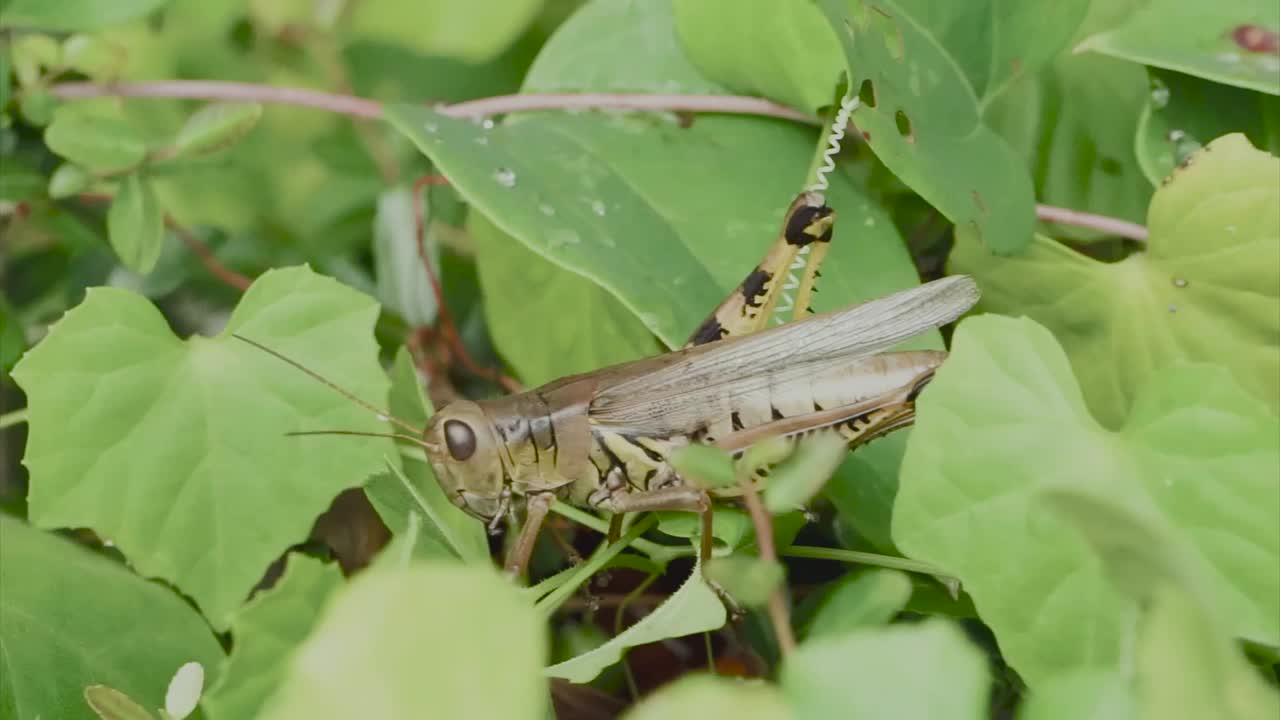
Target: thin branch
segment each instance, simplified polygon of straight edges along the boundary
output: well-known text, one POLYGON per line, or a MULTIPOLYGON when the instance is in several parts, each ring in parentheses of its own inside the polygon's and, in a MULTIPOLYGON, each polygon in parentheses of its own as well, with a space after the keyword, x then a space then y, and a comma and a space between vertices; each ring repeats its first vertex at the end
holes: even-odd
MULTIPOLYGON (((475 118, 525 111, 565 109, 613 109, 740 114, 775 117, 811 124, 818 124, 818 119, 789 107, 760 98, 747 96, 622 94, 610 93, 575 93, 571 94, 524 94, 497 96, 436 107, 437 111, 450 117, 475 118)), ((299 88, 209 80, 173 80, 152 82, 103 84, 86 82, 57 83, 49 88, 50 94, 63 99, 80 99, 102 97, 136 97, 226 100, 302 106, 363 118, 382 118, 382 103, 367 99, 299 88)))
MULTIPOLYGON (((742 495, 756 531, 760 559, 766 563, 778 563, 778 558, 770 518, 749 475, 740 475, 738 483, 742 490, 742 495)), ((791 626, 787 601, 784 588, 786 584, 780 584, 772 590, 768 599, 767 608, 783 658, 787 657, 795 650, 796 640, 791 626)))
POLYGON ((1138 224, 1116 218, 1041 204, 1036 204, 1036 215, 1039 220, 1043 221, 1083 227, 1144 243, 1148 240, 1149 233, 1147 228, 1138 224))
MULTIPOLYGON (((820 119, 789 107, 760 98, 747 96, 575 93, 571 94, 524 94, 497 96, 435 107, 437 111, 450 117, 473 118, 536 110, 609 109, 740 114, 773 117, 814 125, 821 124, 820 119)), ((103 97, 138 97, 244 101, 309 107, 360 118, 382 118, 382 104, 368 99, 299 88, 207 80, 174 80, 152 82, 103 84, 87 82, 57 83, 48 88, 51 94, 62 99, 79 99, 103 97)), ((1115 218, 1046 205, 1036 205, 1036 214, 1040 220, 1089 228, 1142 242, 1146 241, 1148 233, 1144 226, 1115 218)))
MULTIPOLYGON (((252 283, 252 279, 228 268, 220 262, 210 248, 192 233, 167 214, 163 217, 165 224, 195 254, 207 270, 217 279, 240 292, 246 291, 252 283)), ((112 195, 104 193, 82 193, 77 196, 81 202, 97 204, 110 203, 113 199, 112 195)))
POLYGON ((232 270, 221 263, 209 247, 205 244, 191 232, 177 223, 171 217, 166 216, 165 221, 167 226, 198 257, 209 273, 225 284, 241 292, 247 291, 253 282, 249 277, 232 270))

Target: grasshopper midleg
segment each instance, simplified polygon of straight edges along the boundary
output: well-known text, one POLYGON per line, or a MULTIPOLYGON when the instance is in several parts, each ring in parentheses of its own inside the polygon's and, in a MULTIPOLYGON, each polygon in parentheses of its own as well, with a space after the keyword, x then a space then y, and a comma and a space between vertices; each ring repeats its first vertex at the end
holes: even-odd
MULTIPOLYGON (((666 509, 703 513, 702 554, 709 554, 711 495, 734 495, 733 488, 708 493, 687 484, 668 460, 676 450, 694 443, 716 444, 736 453, 771 437, 795 438, 813 432, 839 432, 852 448, 912 422, 915 397, 947 355, 939 351, 890 351, 903 340, 956 319, 977 301, 977 288, 967 276, 949 277, 848 308, 762 330, 783 289, 783 276, 805 244, 826 245, 834 216, 817 195, 805 194, 790 206, 780 236, 765 259, 696 331, 689 345, 681 350, 561 379, 523 393, 480 401, 458 399, 441 408, 420 431, 391 417, 392 422, 413 431, 449 501, 493 527, 507 515, 518 498, 525 498, 528 516, 504 564, 515 576, 521 576, 543 521, 553 500, 616 514, 666 509)), ((797 314, 803 314, 817 269, 812 257, 802 282, 797 314)), ((383 416, 388 415, 283 356, 267 350, 383 416)))

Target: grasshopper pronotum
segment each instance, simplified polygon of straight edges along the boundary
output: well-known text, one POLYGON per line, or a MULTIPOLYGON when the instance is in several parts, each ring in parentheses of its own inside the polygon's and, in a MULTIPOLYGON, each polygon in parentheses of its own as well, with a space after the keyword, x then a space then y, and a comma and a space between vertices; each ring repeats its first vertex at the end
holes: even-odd
MULTIPOLYGON (((462 509, 493 526, 508 514, 517 498, 526 499, 526 519, 505 564, 515 575, 521 575, 553 499, 614 513, 685 509, 703 514, 702 554, 709 554, 712 492, 687 484, 668 460, 674 451, 692 443, 713 444, 737 453, 763 440, 821 431, 840 433, 853 448, 913 422, 915 398, 947 355, 940 351, 890 351, 898 342, 956 319, 976 302, 979 292, 970 277, 952 276, 852 307, 762 330, 782 293, 787 273, 798 254, 807 253, 810 259, 796 287, 795 315, 805 315, 817 269, 831 236, 834 214, 818 192, 805 192, 790 205, 780 233, 765 258, 696 330, 682 350, 564 378, 519 394, 481 401, 457 400, 440 409, 421 430, 397 420, 423 448, 447 497, 462 509)), ((246 338, 240 338, 296 366, 382 416, 387 414, 289 359, 246 338)))

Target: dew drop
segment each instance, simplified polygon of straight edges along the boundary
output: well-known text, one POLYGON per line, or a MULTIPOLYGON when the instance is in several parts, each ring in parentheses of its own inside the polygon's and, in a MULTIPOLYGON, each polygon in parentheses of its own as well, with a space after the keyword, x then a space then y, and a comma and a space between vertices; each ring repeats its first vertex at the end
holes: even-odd
POLYGON ((438 130, 438 126, 434 123, 428 122, 424 124, 424 130, 430 134, 435 134, 438 130))
POLYGON ((555 209, 551 205, 543 203, 538 206, 539 211, 545 216, 550 217, 555 216, 555 209))
POLYGON ((511 188, 516 185, 516 173, 512 170, 508 168, 498 168, 494 173, 494 178, 502 187, 511 188))
POLYGON ((1173 285, 1179 288, 1183 288, 1187 287, 1189 283, 1185 278, 1175 277, 1173 280, 1173 285))
POLYGON ((1168 305, 1168 311, 1171 315, 1177 312, 1177 305, 1172 303, 1168 305))
POLYGON ((1186 137, 1186 133, 1184 131, 1175 129, 1168 132, 1167 139, 1172 142, 1180 142, 1186 137))
POLYGON ((481 123, 481 127, 486 130, 492 130, 495 126, 494 121, 490 118, 484 118, 481 123))
POLYGON ((1221 53, 1216 56, 1217 60, 1224 63, 1231 64, 1237 63, 1241 60, 1241 56, 1237 53, 1231 52, 1224 52, 1226 53, 1221 53))
POLYGON ((389 420, 388 416, 379 413, 379 414, 376 415, 377 420, 381 422, 386 422, 389 420))
POLYGON ((1162 109, 1168 105, 1170 98, 1170 92, 1167 86, 1161 81, 1157 79, 1152 80, 1150 94, 1150 101, 1153 108, 1157 109, 1162 109))
POLYGON ((480 145, 488 145, 488 137, 483 136, 479 136, 475 138, 475 142, 480 145))
POLYGON ((876 222, 873 216, 868 216, 864 221, 864 226, 869 227, 875 226, 876 222))
POLYGON ((607 209, 604 203, 600 200, 594 200, 591 204, 592 211, 598 216, 602 217, 606 215, 607 209))
POLYGON ((107 539, 103 539, 101 544, 105 547, 110 548, 115 548, 115 543, 111 540, 107 539))

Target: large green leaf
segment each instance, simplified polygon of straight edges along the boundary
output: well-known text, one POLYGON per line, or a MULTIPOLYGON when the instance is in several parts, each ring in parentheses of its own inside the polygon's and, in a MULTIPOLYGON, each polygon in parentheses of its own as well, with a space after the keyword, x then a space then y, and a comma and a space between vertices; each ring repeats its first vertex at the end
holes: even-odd
POLYGON ((14 720, 43 718, 90 719, 95 717, 82 696, 85 686, 102 683, 122 691, 149 708, 163 707, 167 683, 181 665, 196 660, 212 675, 222 659, 222 651, 208 626, 190 606, 168 588, 144 581, 115 562, 0 513, 0 667, 0 716, 14 720))
POLYGON ((819 4, 843 48, 851 86, 865 99, 852 118, 871 148, 890 170, 956 224, 974 230, 986 246, 998 252, 1013 252, 1028 243, 1034 218, 1030 179, 1012 149, 982 121, 974 91, 951 57, 930 32, 905 11, 888 2, 871 3, 864 0, 824 0, 819 4))
POLYGON ((662 347, 640 320, 615 297, 593 282, 552 263, 503 232, 482 215, 473 212, 467 226, 477 248, 479 277, 485 300, 484 306, 489 332, 497 346, 508 350, 507 361, 525 383, 534 387, 568 374, 584 372, 661 352, 662 347))
POLYGON ((1231 368, 1242 385, 1276 409, 1280 401, 1280 160, 1252 148, 1242 135, 1230 135, 1210 143, 1155 192, 1149 212, 1150 239, 1146 250, 1111 264, 1096 261, 1041 236, 1021 255, 1006 259, 985 252, 972 237, 960 234, 952 260, 953 269, 975 275, 983 291, 982 308, 1009 314, 1025 314, 1053 330, 1067 350, 1091 410, 1105 426, 1119 427, 1140 384, 1156 369, 1183 360, 1214 362, 1231 368))
POLYGON ((362 573, 330 601, 312 634, 288 663, 285 680, 260 717, 265 720, 347 718, 489 718, 544 720, 548 696, 545 679, 539 672, 547 650, 543 619, 497 571, 451 564, 427 563, 398 569, 383 566, 362 573))
POLYGON ((89 112, 75 106, 64 106, 55 113, 53 121, 45 131, 44 138, 49 148, 66 159, 92 170, 106 172, 129 169, 139 164, 146 157, 147 149, 146 140, 138 130, 125 120, 104 114, 89 112))
POLYGON ((333 592, 342 585, 342 575, 336 565, 322 563, 310 557, 295 554, 290 556, 284 573, 275 586, 256 597, 235 616, 232 625, 233 647, 217 682, 200 701, 209 720, 229 720, 254 717, 283 677, 287 663, 296 648, 312 630, 322 606, 333 592))
POLYGON ((1280 95, 1280 56, 1277 52, 1275 34, 1280 27, 1280 6, 1268 0, 1221 0, 1217 2, 1188 4, 1179 0, 1153 0, 1119 24, 1089 36, 1076 49, 1090 50, 1126 60, 1182 72, 1226 84, 1280 95), (1271 33, 1271 41, 1259 47, 1247 39, 1248 27, 1263 34, 1271 33))
POLYGON ((1041 488, 1095 482, 1170 526, 1212 579, 1205 593, 1231 621, 1233 633, 1274 644, 1280 637, 1280 530, 1273 511, 1280 503, 1280 425, 1262 404, 1242 391, 1224 369, 1202 366, 1170 368, 1153 376, 1140 392, 1128 422, 1118 431, 1107 430, 1089 415, 1064 355, 1049 333, 1031 321, 987 316, 965 320, 957 330, 950 358, 918 401, 918 417, 904 463, 894 519, 894 538, 907 554, 936 564, 962 581, 984 620, 995 632, 1005 657, 1032 685, 1060 671, 1111 667, 1118 660, 1135 606, 1109 584, 1097 559, 1068 526, 1034 507, 1033 498, 1041 488))
POLYGON ((781 679, 783 690, 798 720, 840 717, 852 720, 890 717, 908 720, 942 717, 974 720, 987 717, 989 680, 983 656, 950 621, 931 619, 916 625, 900 625, 835 635, 806 642, 784 663, 781 679))
POLYGON ((1186 157, 1212 139, 1230 133, 1244 133, 1252 144, 1275 155, 1280 153, 1280 97, 1223 85, 1188 75, 1151 68, 1150 73, 1153 86, 1139 121, 1136 140, 1137 159, 1150 182, 1158 186, 1186 157))
MULTIPOLYGON (((1024 77, 986 105, 983 119, 1015 149, 1030 170, 1038 202, 1142 222, 1151 194, 1150 184, 1144 180, 1132 147, 1140 111, 1150 94, 1143 68, 1114 59, 1091 54, 1064 54, 1055 58, 1038 74, 1024 77)), ((1097 239, 1098 231, 1066 225, 1052 225, 1053 234, 1081 240, 1097 239)))
MULTIPOLYGON (((418 107, 391 106, 387 116, 438 164, 462 195, 499 227, 551 261, 587 276, 611 292, 666 344, 677 347, 705 316, 761 257, 777 232, 784 209, 802 183, 810 139, 807 131, 766 121, 716 117, 700 118, 690 130, 660 118, 628 117, 539 116, 489 130, 418 107)), ((843 242, 840 230, 824 267, 820 309, 832 307, 831 296, 840 304, 914 284, 914 271, 888 220, 837 175, 829 201, 857 233, 857 241, 843 242)))
POLYGON ((959 3, 942 0, 898 0, 899 5, 929 31, 948 52, 963 72, 983 105, 1022 78, 1033 76, 1066 46, 1084 19, 1090 7, 1088 0, 1069 0, 1045 4, 1022 2, 1018 0, 987 0, 959 3))
POLYGON ((809 112, 816 112, 832 104, 835 87, 843 67, 839 47, 821 15, 809 0, 749 0, 745 2, 709 2, 705 0, 673 0, 676 28, 688 55, 706 75, 740 92, 765 96, 809 112))
POLYGON ((737 720, 790 720, 792 715, 777 688, 762 681, 703 675, 686 675, 646 697, 623 716, 625 720, 703 720, 707 718, 722 717, 737 720))
POLYGON ((884 624, 904 608, 912 593, 911 579, 903 572, 884 569, 872 569, 864 572, 852 572, 825 587, 812 616, 802 625, 802 635, 807 639, 839 635, 864 627, 884 624))
POLYGON ((377 308, 371 299, 302 267, 267 272, 248 290, 221 335, 178 340, 151 303, 129 292, 105 288, 91 289, 84 303, 66 314, 15 369, 14 376, 29 396, 30 433, 24 461, 31 473, 30 516, 41 527, 89 527, 116 544, 143 575, 169 579, 197 601, 215 627, 224 628, 269 563, 288 546, 305 538, 314 520, 342 489, 357 485, 382 467, 391 443, 377 439, 289 438, 284 433, 305 430, 386 430, 377 417, 280 360, 228 336, 234 332, 264 344, 345 385, 362 398, 384 399, 387 387, 371 332, 377 308))

